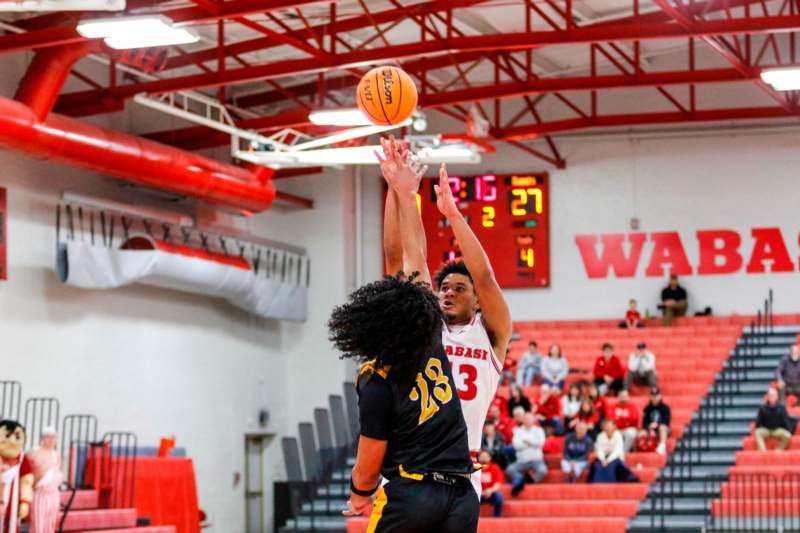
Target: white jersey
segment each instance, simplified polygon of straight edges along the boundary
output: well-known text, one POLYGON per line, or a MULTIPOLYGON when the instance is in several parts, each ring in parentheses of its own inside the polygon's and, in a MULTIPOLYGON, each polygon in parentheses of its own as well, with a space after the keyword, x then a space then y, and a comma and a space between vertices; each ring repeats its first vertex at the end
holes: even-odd
MULTIPOLYGON (((475 454, 481 446, 483 428, 490 405, 496 393, 502 371, 502 367, 495 354, 488 333, 483 324, 480 314, 476 314, 469 324, 461 326, 444 326, 442 332, 442 340, 445 352, 451 364, 452 372, 467 428, 470 453, 475 454)), ((480 496, 480 471, 472 476, 473 484, 480 496)))

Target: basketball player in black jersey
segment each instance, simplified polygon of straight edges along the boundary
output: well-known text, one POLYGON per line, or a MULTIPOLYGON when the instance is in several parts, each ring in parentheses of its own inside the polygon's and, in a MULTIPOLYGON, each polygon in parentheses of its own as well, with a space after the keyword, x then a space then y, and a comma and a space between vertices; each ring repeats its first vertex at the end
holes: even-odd
MULTIPOLYGON (((477 530, 479 502, 468 476, 475 470, 469 453, 466 427, 447 358, 441 343, 442 314, 436 296, 430 291, 430 277, 425 261, 424 250, 417 231, 403 231, 404 271, 415 273, 407 278, 401 274, 368 284, 352 293, 347 303, 335 309, 329 322, 330 338, 344 356, 363 362, 356 385, 359 396, 360 436, 356 460, 351 479, 351 494, 345 516, 361 515, 375 499, 367 533, 471 533, 477 530), (380 487, 381 475, 389 481, 380 487)), ((390 184, 397 194, 400 223, 421 224, 417 212, 415 193, 424 170, 416 163, 410 163, 390 184)))

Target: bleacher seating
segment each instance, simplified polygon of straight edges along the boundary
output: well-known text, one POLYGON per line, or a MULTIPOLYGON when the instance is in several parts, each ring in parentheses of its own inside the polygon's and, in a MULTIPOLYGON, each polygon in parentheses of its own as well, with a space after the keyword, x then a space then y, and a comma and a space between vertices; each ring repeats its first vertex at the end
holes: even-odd
MULTIPOLYGON (((611 342, 624 365, 638 341, 645 341, 656 356, 658 380, 664 402, 672 408, 671 435, 668 450, 672 450, 728 356, 745 326, 751 322, 752 316, 735 317, 682 317, 675 320, 671 328, 662 327, 657 320, 649 320, 645 328, 630 330, 618 328, 618 320, 547 321, 515 323, 515 331, 520 338, 511 345, 510 358, 519 358, 530 340, 536 340, 543 353, 551 343, 559 343, 571 369, 567 384, 591 378, 591 370, 604 342, 611 342)), ((519 497, 511 499, 509 486, 505 488, 507 496, 504 518, 490 518, 491 508, 483 509, 479 529, 480 533, 551 532, 567 533, 572 532, 622 533, 626 531, 629 518, 635 515, 639 502, 645 498, 648 485, 654 483, 659 469, 665 464, 665 457, 654 453, 634 453, 627 454, 626 463, 640 479, 640 483, 612 485, 565 484, 559 465, 560 457, 554 454, 545 455, 550 471, 542 484, 527 487, 519 497)), ((646 388, 634 387, 631 391, 633 403, 642 410, 648 401, 646 388)), ((367 519, 362 518, 348 520, 348 533, 360 533, 366 530, 367 519)), ((776 317, 776 323, 799 323, 800 316, 776 317)), ((538 386, 524 388, 524 393, 533 399, 538 396, 538 386)), ((500 388, 498 395, 508 397, 507 388, 500 388)))
MULTIPOLYGON (((163 526, 139 526, 139 517, 135 507, 110 508, 108 502, 103 502, 98 490, 75 490, 74 495, 71 490, 61 490, 60 497, 61 509, 57 524, 64 523, 60 531, 71 533, 176 533, 176 527, 171 525, 163 526), (65 519, 63 514, 68 507, 65 519)), ((65 428, 72 417, 86 417, 90 415, 68 415, 59 419, 58 399, 54 398, 26 398, 24 411, 21 409, 23 397, 23 386, 17 381, 0 381, 0 415, 20 420, 25 424, 28 430, 28 445, 31 446, 38 441, 43 427, 49 425, 62 429, 67 434, 75 437, 65 428), (50 409, 40 409, 42 405, 51 405, 50 409), (24 413, 25 418, 20 417, 24 413)), ((27 522, 23 522, 22 531, 27 531, 27 522)), ((69 464, 68 457, 61 457, 65 464, 69 464)), ((119 441, 110 441, 119 446, 119 441)), ((69 450, 60 450, 68 455, 69 450)), ((97 436, 93 434, 95 441, 97 436)))

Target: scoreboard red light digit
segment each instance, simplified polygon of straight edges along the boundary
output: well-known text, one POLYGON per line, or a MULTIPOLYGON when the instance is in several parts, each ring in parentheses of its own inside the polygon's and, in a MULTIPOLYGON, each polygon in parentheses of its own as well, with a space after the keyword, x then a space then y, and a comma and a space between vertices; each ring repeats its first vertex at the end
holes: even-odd
MULTIPOLYGON (((530 174, 488 174, 468 177, 450 176, 450 187, 462 213, 488 254, 499 283, 504 288, 530 288, 547 287, 550 283, 549 258, 549 183, 547 173, 530 174)), ((429 267, 433 274, 445 262, 459 258, 461 254, 448 223, 436 208, 435 180, 427 179, 422 182, 418 201, 427 237, 429 267)))

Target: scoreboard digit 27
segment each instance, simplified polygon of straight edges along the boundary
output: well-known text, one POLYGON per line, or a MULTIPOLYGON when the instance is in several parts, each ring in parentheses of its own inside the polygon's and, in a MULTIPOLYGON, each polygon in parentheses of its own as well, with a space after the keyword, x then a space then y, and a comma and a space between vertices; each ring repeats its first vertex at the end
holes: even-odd
MULTIPOLYGON (((504 288, 533 288, 548 287, 550 282, 549 239, 549 181, 547 173, 519 174, 488 174, 464 177, 450 176, 450 187, 462 213, 483 246, 490 260, 500 286, 504 288)), ((437 210, 434 184, 439 180, 425 179, 421 183, 418 201, 427 238, 429 267, 432 275, 444 262, 460 258, 461 254, 448 222, 437 210)))

